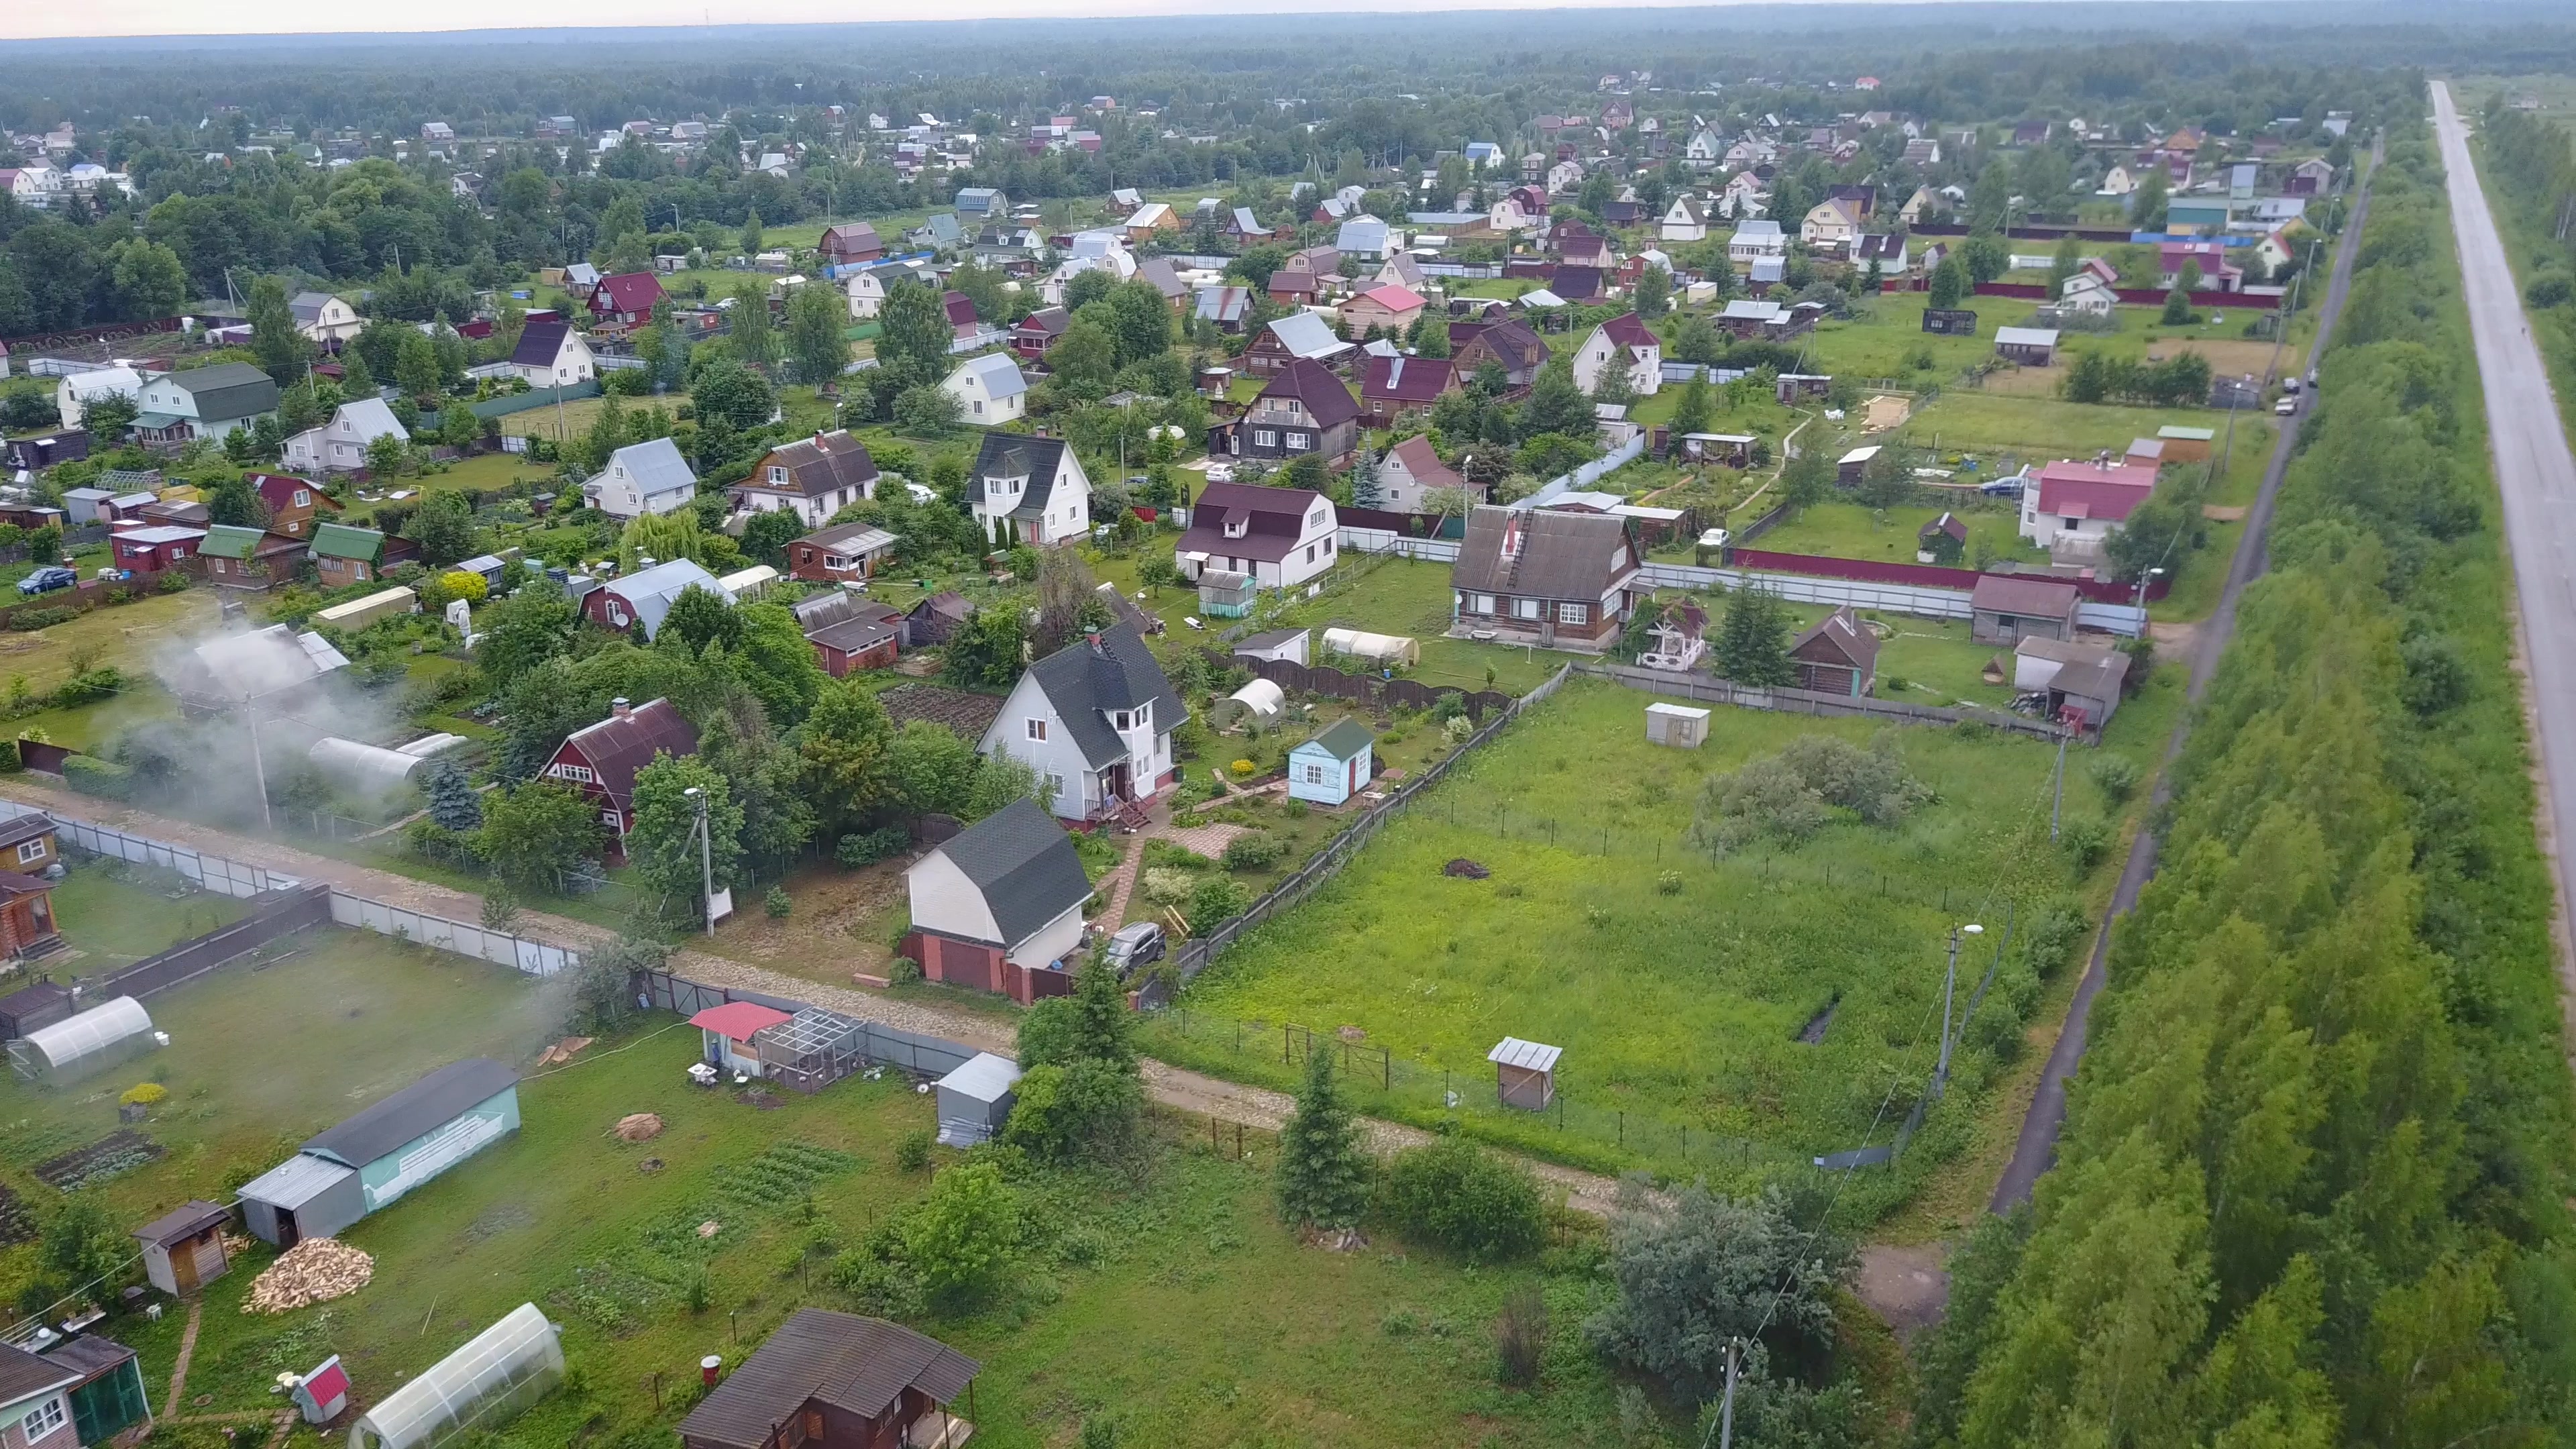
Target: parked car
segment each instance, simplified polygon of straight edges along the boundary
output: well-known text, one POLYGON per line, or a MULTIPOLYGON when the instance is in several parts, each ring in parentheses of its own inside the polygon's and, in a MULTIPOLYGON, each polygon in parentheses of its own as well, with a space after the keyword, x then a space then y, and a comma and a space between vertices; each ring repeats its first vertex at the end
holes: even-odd
POLYGON ((2276 415, 2287 416, 2295 414, 2298 403, 2295 395, 2285 395, 2277 401, 2273 410, 2276 415))
POLYGON ((2024 478, 2016 476, 1991 480, 1980 485, 1978 490, 1981 495, 2020 497, 2024 490, 2024 478))
POLYGON ((1105 958, 1108 964, 1123 974, 1163 958, 1166 947, 1165 933, 1159 925, 1150 920, 1127 924, 1112 936, 1106 949, 1105 958))
POLYGON ((1207 464, 1204 475, 1207 481, 1213 483, 1231 483, 1234 479, 1234 470, 1231 462, 1213 461, 1207 464))
POLYGON ((77 572, 69 567, 56 565, 37 569, 19 581, 17 589, 23 596, 32 596, 73 586, 78 580, 77 572))

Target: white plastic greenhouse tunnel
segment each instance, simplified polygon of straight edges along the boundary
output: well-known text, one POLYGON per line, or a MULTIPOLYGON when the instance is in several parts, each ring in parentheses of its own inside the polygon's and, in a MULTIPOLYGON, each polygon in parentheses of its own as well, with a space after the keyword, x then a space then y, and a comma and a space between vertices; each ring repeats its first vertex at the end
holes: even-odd
POLYGON ((129 1059, 160 1044, 150 1017, 136 998, 121 996, 8 1043, 8 1050, 16 1075, 27 1081, 64 1081, 129 1059))
POLYGON ((1279 685, 1267 679, 1256 678, 1212 706, 1209 717, 1209 727, 1221 732, 1244 720, 1256 726, 1269 726, 1280 717, 1285 707, 1285 694, 1279 685))
POLYGON ((1419 645, 1412 637, 1386 635, 1355 630, 1335 628, 1324 630, 1322 642, 1325 653, 1349 656, 1380 664, 1419 664, 1419 645))
POLYGON ((528 1302, 375 1405, 351 1427, 349 1449, 435 1449, 502 1424, 553 1392, 564 1381, 565 1365, 557 1329, 534 1304, 528 1302))

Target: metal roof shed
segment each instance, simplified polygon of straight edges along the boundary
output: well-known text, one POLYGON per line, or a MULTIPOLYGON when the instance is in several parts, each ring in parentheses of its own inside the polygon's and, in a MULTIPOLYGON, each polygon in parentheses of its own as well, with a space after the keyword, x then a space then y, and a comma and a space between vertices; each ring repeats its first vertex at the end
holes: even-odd
POLYGON ((372 1407, 351 1429, 349 1449, 430 1449, 497 1428, 554 1391, 565 1377, 558 1329, 533 1303, 523 1305, 372 1407))
POLYGON ((121 996, 8 1043, 13 1068, 22 1080, 59 1082, 74 1079, 153 1049, 158 1043, 149 1015, 134 997, 121 996))
POLYGON ((282 1249, 308 1238, 331 1237, 365 1215, 366 1205, 357 1172, 343 1165, 300 1153, 243 1186, 239 1193, 245 1226, 255 1236, 282 1249))
POLYGON ((980 1053, 936 1082, 940 1143, 956 1147, 970 1147, 992 1139, 1006 1121, 1015 1096, 1015 1086, 1023 1073, 1014 1061, 991 1053, 980 1053))
POLYGON ((1553 1073, 1562 1048, 1507 1036, 1488 1053, 1488 1060, 1497 1065, 1499 1099, 1503 1106, 1542 1112, 1554 1099, 1553 1073))
POLYGON ((367 1212, 378 1210, 520 1127, 515 1070, 499 1062, 475 1057, 447 1065, 303 1144, 304 1153, 357 1171, 367 1212))
POLYGON ((140 1241, 149 1282, 173 1298, 193 1292, 227 1272, 228 1262, 222 1242, 222 1230, 231 1223, 228 1209, 205 1200, 192 1200, 131 1234, 140 1241))

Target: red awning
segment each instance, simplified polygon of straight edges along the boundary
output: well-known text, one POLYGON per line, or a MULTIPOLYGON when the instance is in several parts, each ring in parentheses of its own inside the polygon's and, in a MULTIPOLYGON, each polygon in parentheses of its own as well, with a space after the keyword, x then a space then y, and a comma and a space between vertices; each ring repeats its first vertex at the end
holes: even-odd
POLYGON ((691 1025, 721 1033, 732 1040, 746 1042, 761 1028, 791 1020, 788 1013, 750 1002, 733 1002, 703 1010, 689 1019, 691 1025))

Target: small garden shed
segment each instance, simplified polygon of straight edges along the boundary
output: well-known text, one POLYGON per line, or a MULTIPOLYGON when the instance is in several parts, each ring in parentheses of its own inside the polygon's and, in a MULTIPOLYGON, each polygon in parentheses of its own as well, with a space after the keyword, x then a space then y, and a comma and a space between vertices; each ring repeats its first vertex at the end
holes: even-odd
POLYGON ((1342 805, 1369 783, 1374 774, 1374 734, 1355 718, 1342 719, 1290 751, 1288 759, 1288 793, 1291 798, 1329 806, 1342 805))
POLYGON ((230 1224, 230 1212, 219 1204, 195 1199, 133 1232, 140 1244, 148 1281, 174 1298, 188 1295, 225 1274, 229 1265, 222 1241, 223 1229, 230 1224))
POLYGON ((763 1067, 754 1038, 761 1029, 789 1022, 792 1014, 750 1001, 736 1001, 705 1009, 691 1017, 690 1024, 701 1029, 704 1047, 702 1060, 723 1071, 753 1077, 763 1076, 763 1067))
POLYGON ((1656 701, 1646 707, 1646 734, 1648 742, 1677 748, 1698 749, 1705 743, 1711 710, 1656 701))
POLYGON ((1240 618, 1250 616, 1257 598, 1257 583, 1252 575, 1228 570, 1209 570, 1201 574, 1198 583, 1200 610, 1205 615, 1222 618, 1240 618))
POLYGON ((954 1147, 970 1147, 986 1142, 1000 1132, 1014 1103, 1016 1084, 1023 1072, 1014 1061, 991 1053, 980 1053, 936 1082, 939 1143, 954 1147))
POLYGON ((1488 1059, 1498 1067, 1498 1098, 1503 1106, 1532 1111, 1543 1111, 1554 1101, 1554 1069, 1561 1055, 1561 1048, 1508 1036, 1489 1052, 1488 1059))

